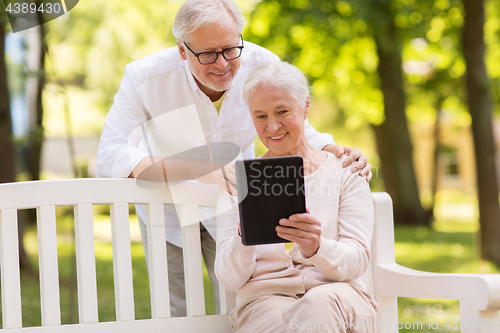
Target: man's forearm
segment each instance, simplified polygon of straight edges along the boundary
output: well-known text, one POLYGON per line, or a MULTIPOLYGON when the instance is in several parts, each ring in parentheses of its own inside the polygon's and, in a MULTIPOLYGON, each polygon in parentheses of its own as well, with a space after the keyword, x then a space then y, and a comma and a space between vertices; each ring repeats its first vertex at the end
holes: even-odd
POLYGON ((142 160, 137 165, 130 174, 128 178, 135 178, 159 182, 164 181, 188 180, 198 178, 208 174, 220 168, 220 166, 206 162, 186 159, 163 159, 159 157, 147 157, 142 160))

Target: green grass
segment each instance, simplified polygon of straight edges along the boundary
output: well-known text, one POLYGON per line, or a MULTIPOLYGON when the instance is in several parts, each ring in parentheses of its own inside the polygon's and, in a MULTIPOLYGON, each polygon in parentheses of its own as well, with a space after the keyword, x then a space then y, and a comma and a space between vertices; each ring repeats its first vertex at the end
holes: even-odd
MULTIPOLYGON (((478 224, 475 218, 453 219, 439 217, 431 228, 414 228, 397 226, 395 230, 396 246, 396 261, 400 264, 413 269, 433 272, 454 273, 500 273, 490 262, 482 261, 479 256, 477 235, 478 224)), ((454 319, 459 319, 458 301, 399 298, 398 302, 399 306, 399 322, 414 327, 400 330, 407 332, 458 332, 460 329, 452 329, 454 319), (428 323, 439 321, 439 330, 428 329, 428 323), (413 326, 413 323, 422 323, 422 328, 413 326), (450 329, 443 326, 449 320, 450 329)), ((115 316, 112 253, 112 249, 109 237, 110 233, 109 216, 97 209, 94 225, 96 236, 95 248, 99 313, 99 321, 115 321, 115 316)), ((67 213, 58 218, 58 247, 61 294, 62 324, 78 323, 77 296, 76 287, 70 284, 74 263, 72 229, 73 217, 66 211, 58 209, 58 214, 67 213)), ((131 219, 133 276, 136 319, 151 318, 149 284, 142 245, 137 235, 138 226, 133 214, 131 219)), ((23 271, 21 275, 23 314, 23 326, 38 326, 41 324, 39 286, 37 279, 23 271)), ((24 241, 34 267, 38 267, 36 227, 32 226, 27 230, 24 241)), ((206 307, 208 314, 215 314, 214 300, 211 285, 204 266, 206 307)))
MULTIPOLYGON (((397 263, 413 269, 431 272, 450 273, 500 273, 498 269, 488 261, 480 260, 477 235, 478 225, 477 221, 471 220, 460 222, 443 218, 436 220, 432 228, 396 227, 395 232, 396 243, 395 247, 397 263)), ((459 332, 459 306, 458 301, 450 300, 398 298, 399 321, 411 329, 401 329, 400 332, 459 332), (436 323, 437 320, 439 324, 439 329, 429 329, 429 322, 436 323), (415 329, 412 323, 422 323, 422 328, 415 329), (445 326, 448 321, 448 327, 445 326)))

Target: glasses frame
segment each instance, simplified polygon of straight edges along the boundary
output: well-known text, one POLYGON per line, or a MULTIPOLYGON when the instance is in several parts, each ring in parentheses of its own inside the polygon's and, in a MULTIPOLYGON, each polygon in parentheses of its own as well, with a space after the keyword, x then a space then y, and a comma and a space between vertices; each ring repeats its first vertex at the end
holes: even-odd
POLYGON ((226 61, 234 60, 240 57, 242 53, 242 51, 244 47, 242 35, 240 35, 241 43, 241 45, 227 48, 217 52, 215 51, 208 51, 196 53, 192 50, 190 49, 188 45, 184 42, 183 43, 186 47, 198 60, 200 64, 205 65, 211 64, 216 62, 218 59, 220 53, 226 61), (233 49, 240 49, 240 54, 236 57, 228 60, 224 54, 227 50, 231 50, 233 49), (211 62, 205 62, 205 63, 200 60, 199 56, 208 53, 214 53, 215 55, 215 59, 211 62))

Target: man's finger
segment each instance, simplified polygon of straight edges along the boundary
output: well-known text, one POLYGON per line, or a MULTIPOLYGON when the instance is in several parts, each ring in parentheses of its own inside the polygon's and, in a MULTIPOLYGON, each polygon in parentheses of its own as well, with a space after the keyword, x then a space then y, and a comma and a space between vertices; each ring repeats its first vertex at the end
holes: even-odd
POLYGON ((371 171, 372 165, 370 163, 366 163, 362 168, 360 172, 359 173, 360 176, 364 176, 369 175, 367 174, 371 171))
POLYGON ((371 181, 373 175, 371 171, 370 171, 366 177, 366 181, 369 182, 371 181))
MULTIPOLYGON (((365 156, 363 156, 359 158, 352 169, 352 172, 356 172, 356 171, 364 169, 367 165, 368 164, 367 159, 365 156)), ((371 170, 371 165, 370 168, 371 170)), ((360 175, 361 177, 361 174, 360 175)))

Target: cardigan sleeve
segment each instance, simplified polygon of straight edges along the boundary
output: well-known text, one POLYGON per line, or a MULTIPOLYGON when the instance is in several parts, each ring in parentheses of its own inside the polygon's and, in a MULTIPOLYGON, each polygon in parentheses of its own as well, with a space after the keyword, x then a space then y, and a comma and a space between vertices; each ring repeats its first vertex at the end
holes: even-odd
POLYGON ((370 246, 373 231, 374 215, 373 204, 370 191, 369 186, 364 177, 360 177, 357 173, 352 173, 348 167, 343 170, 342 185, 339 198, 338 223, 338 230, 337 239, 327 239, 322 236, 320 247, 315 255, 308 259, 327 279, 334 281, 344 281, 358 278, 363 275, 367 268, 371 257, 370 246))
POLYGON ((215 271, 217 277, 219 281, 226 289, 236 291, 242 287, 250 278, 255 271, 256 263, 255 246, 246 246, 242 244, 241 238, 238 234, 238 225, 239 217, 237 207, 221 214, 216 217, 216 248, 215 271))

